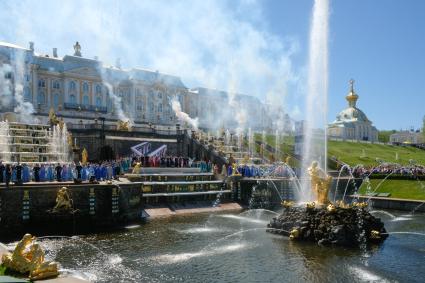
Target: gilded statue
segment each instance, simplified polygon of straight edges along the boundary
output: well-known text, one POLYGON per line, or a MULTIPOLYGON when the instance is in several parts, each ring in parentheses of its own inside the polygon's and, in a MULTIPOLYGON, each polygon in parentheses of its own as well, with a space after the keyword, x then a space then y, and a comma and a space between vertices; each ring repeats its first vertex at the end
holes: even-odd
POLYGON ((285 200, 281 202, 281 205, 285 208, 290 208, 294 206, 294 202, 293 201, 289 201, 285 200))
POLYGON ((83 148, 82 153, 82 162, 80 162, 84 165, 86 165, 88 160, 88 153, 86 149, 87 148, 83 148))
POLYGON ((241 176, 241 175, 238 170, 237 165, 238 164, 234 163, 232 165, 232 175, 235 176, 241 176))
POLYGON ((48 261, 45 261, 45 254, 43 250, 39 244, 35 243, 36 238, 29 234, 25 234, 21 240, 19 241, 14 250, 13 253, 7 253, 2 256, 2 264, 8 268, 14 271, 18 272, 22 274, 29 274, 29 280, 38 280, 55 277, 59 275, 57 263, 48 261))
POLYGON ((141 164, 142 163, 138 162, 134 165, 132 172, 132 174, 140 174, 141 172, 141 164))
POLYGON ((126 121, 118 120, 117 125, 117 130, 124 131, 130 131, 131 129, 131 124, 129 120, 126 121))
POLYGON ((325 205, 329 203, 328 194, 332 180, 332 177, 327 175, 326 174, 323 170, 318 167, 318 163, 315 161, 313 161, 311 166, 308 168, 308 172, 311 178, 311 186, 316 200, 319 205, 325 205))
POLYGON ((54 212, 73 211, 73 205, 72 200, 69 193, 68 188, 64 187, 63 187, 57 192, 56 203, 56 204, 52 211, 54 212))
POLYGON ((52 108, 54 107, 50 108, 49 113, 49 121, 51 125, 55 125, 59 124, 59 120, 56 115, 54 109, 52 108))

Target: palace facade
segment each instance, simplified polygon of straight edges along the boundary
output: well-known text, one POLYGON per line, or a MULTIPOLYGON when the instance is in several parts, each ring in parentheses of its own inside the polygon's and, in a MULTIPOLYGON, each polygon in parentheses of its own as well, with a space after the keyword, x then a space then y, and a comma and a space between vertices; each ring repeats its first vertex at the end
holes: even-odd
MULTIPOLYGON (((209 128, 213 126, 235 128, 238 123, 235 119, 232 109, 227 109, 229 94, 223 91, 219 91, 202 88, 188 89, 178 76, 136 68, 123 70, 118 60, 115 66, 105 66, 96 57, 92 59, 83 57, 81 51, 81 47, 78 42, 74 46, 74 54, 60 57, 55 47, 51 55, 40 55, 35 52, 33 42, 26 48, 11 44, 0 42, 0 67, 7 65, 12 69, 6 72, 5 76, 10 82, 10 91, 14 97, 15 85, 19 83, 23 86, 23 99, 34 106, 34 115, 43 122, 47 122, 48 114, 51 108, 68 123, 87 123, 100 118, 105 119, 106 123, 116 123, 120 116, 119 107, 123 110, 124 114, 133 120, 135 124, 148 124, 169 126, 179 123, 171 107, 170 99, 178 99, 184 112, 188 113, 191 117, 199 117, 201 127, 209 128)), ((243 107, 248 115, 246 126, 259 129, 270 127, 271 123, 264 106, 257 98, 245 95, 236 95, 237 107, 243 107)), ((0 113, 13 112, 16 104, 13 100, 11 104, 0 103, 0 113)))

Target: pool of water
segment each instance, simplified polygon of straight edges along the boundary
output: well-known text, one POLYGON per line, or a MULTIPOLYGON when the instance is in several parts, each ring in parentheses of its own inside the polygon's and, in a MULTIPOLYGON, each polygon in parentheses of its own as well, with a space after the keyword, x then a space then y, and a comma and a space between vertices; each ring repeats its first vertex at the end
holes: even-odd
MULTIPOLYGON (((423 264, 425 260, 425 237, 417 234, 393 234, 380 246, 364 251, 345 248, 320 247, 314 244, 293 242, 284 237, 267 233, 264 228, 275 213, 263 210, 256 210, 239 213, 186 215, 153 220, 141 225, 128 226, 122 231, 69 238, 43 239, 42 243, 48 252, 48 257, 59 261, 66 272, 97 282, 423 282, 425 275, 423 264)), ((391 232, 406 232, 425 233, 425 214, 404 215, 390 211, 396 218, 378 211, 376 215, 385 221, 387 230, 391 232)))

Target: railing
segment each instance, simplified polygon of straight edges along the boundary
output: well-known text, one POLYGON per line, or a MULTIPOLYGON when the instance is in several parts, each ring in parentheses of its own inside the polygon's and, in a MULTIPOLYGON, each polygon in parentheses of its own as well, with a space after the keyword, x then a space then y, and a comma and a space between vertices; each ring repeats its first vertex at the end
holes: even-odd
POLYGON ((103 106, 86 105, 82 104, 72 103, 64 103, 64 108, 66 109, 70 109, 95 112, 103 113, 107 113, 107 107, 103 106))

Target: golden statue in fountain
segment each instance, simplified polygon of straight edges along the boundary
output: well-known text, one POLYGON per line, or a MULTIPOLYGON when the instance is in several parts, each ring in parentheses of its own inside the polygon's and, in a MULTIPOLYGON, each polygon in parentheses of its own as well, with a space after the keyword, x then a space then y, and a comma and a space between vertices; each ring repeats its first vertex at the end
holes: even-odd
POLYGON ((332 177, 327 175, 323 170, 319 168, 317 161, 313 161, 311 166, 308 168, 308 172, 311 178, 311 186, 317 202, 317 204, 322 205, 326 205, 330 202, 328 198, 328 194, 332 180, 332 177))
POLYGON ((56 203, 56 204, 52 211, 52 212, 56 212, 73 211, 73 204, 71 196, 70 196, 68 188, 64 187, 63 187, 57 192, 56 203))
POLYGON ((55 125, 59 124, 59 120, 56 115, 53 106, 51 109, 50 107, 49 114, 49 122, 51 125, 55 125))
POLYGON ((117 125, 117 130, 122 131, 131 131, 131 125, 130 120, 125 121, 121 120, 118 120, 117 125))
POLYGON ((86 149, 87 148, 83 148, 81 155, 82 155, 82 165, 86 165, 88 161, 88 153, 86 149))
POLYGON ((40 245, 34 242, 37 239, 30 234, 25 234, 15 247, 13 253, 8 253, 3 255, 1 261, 4 266, 14 271, 24 274, 29 274, 29 280, 38 280, 55 277, 59 275, 57 262, 45 261, 45 254, 40 245))

